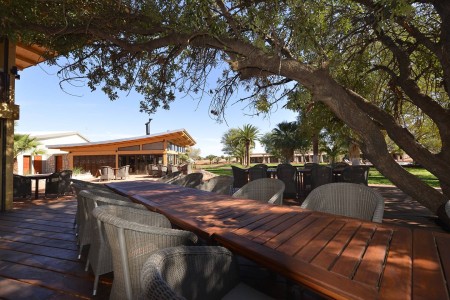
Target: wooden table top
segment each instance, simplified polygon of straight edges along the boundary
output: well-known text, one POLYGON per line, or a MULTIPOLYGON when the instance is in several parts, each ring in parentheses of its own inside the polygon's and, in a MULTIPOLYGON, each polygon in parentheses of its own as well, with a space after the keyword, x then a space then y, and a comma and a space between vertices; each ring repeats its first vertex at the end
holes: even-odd
POLYGON ((315 291, 330 297, 340 299, 371 299, 375 298, 398 299, 450 299, 450 235, 435 232, 381 224, 328 214, 310 211, 295 207, 267 205, 249 199, 235 199, 231 197, 163 183, 144 181, 109 183, 109 187, 144 204, 150 209, 164 214, 176 225, 186 230, 190 230, 202 237, 217 242, 238 254, 247 257, 268 268, 315 291))

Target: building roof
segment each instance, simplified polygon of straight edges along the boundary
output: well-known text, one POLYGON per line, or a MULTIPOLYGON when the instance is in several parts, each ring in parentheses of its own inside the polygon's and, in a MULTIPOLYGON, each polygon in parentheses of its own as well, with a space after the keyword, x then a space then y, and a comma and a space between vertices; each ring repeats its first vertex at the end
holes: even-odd
POLYGON ((93 142, 73 144, 69 144, 55 145, 49 146, 49 148, 55 148, 67 151, 70 151, 79 148, 84 148, 97 147, 101 145, 118 145, 129 144, 130 142, 139 143, 150 143, 159 141, 164 140, 169 140, 173 143, 177 144, 181 146, 192 146, 196 144, 195 140, 191 137, 185 129, 179 129, 177 130, 169 131, 161 133, 157 133, 148 135, 123 139, 112 140, 93 142))
POLYGON ((28 67, 36 65, 46 60, 43 54, 48 54, 48 49, 44 48, 37 45, 26 45, 19 43, 16 46, 16 53, 15 64, 20 71, 28 67))
POLYGON ((66 137, 76 135, 83 139, 87 142, 91 142, 89 140, 77 132, 73 131, 74 132, 58 131, 49 131, 47 132, 30 132, 26 134, 29 134, 31 138, 32 137, 36 138, 37 140, 41 140, 57 138, 66 137))

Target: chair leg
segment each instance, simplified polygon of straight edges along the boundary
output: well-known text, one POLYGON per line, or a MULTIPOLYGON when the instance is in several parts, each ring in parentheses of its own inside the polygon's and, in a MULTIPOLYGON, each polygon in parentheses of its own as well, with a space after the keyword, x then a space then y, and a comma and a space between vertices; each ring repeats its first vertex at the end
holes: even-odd
POLYGON ((93 296, 95 296, 97 292, 97 290, 99 279, 99 275, 96 275, 94 281, 94 282, 93 296))
POLYGON ((87 272, 89 269, 89 257, 86 262, 85 271, 87 272))
POLYGON ((81 259, 82 249, 83 249, 83 245, 80 245, 79 254, 78 255, 78 259, 81 259))

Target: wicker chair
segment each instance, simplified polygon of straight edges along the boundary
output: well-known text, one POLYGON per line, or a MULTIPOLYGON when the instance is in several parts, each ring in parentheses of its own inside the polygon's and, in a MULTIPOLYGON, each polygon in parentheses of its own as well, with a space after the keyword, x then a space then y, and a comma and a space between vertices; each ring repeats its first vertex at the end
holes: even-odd
POLYGON ((351 217, 367 220, 380 223, 382 222, 384 210, 384 200, 382 196, 374 190, 361 184, 345 183, 331 183, 329 184, 323 185, 313 190, 307 197, 301 206, 303 208, 329 213, 351 217))
POLYGON ((332 170, 330 167, 324 166, 317 166, 312 168, 311 173, 311 189, 313 190, 318 187, 325 184, 332 183, 333 181, 333 177, 332 170))
POLYGON ((248 174, 245 169, 241 169, 241 168, 235 166, 231 166, 232 170, 233 178, 233 190, 236 190, 242 187, 246 184, 248 183, 248 174))
POLYGON ((61 190, 60 191, 60 186, 62 185, 61 181, 62 179, 59 172, 55 172, 48 176, 45 180, 46 180, 45 185, 45 198, 49 198, 49 195, 55 195, 53 196, 59 197, 61 190))
POLYGON ((129 207, 110 205, 96 207, 92 213, 94 217, 103 223, 108 238, 108 242, 111 248, 113 262, 114 278, 110 296, 110 299, 129 299, 127 300, 139 299, 141 289, 140 282, 140 274, 144 263, 153 252, 159 249, 183 245, 194 245, 197 241, 197 236, 190 232, 181 230, 171 229, 171 225, 168 219, 161 214, 129 207))
POLYGON ((249 181, 252 181, 258 179, 265 178, 269 177, 267 175, 267 168, 255 166, 252 167, 248 169, 248 173, 249 181))
POLYGON ((13 176, 13 197, 15 198, 20 197, 29 199, 30 197, 31 199, 32 191, 32 183, 31 179, 24 176, 23 176, 15 174, 13 176))
POLYGON ((233 181, 233 177, 224 175, 221 175, 213 177, 212 178, 206 181, 205 181, 196 187, 198 189, 206 191, 213 192, 220 194, 229 195, 231 194, 231 192, 233 181))
MULTIPOLYGON (((309 191, 312 189, 312 177, 311 173, 307 173, 303 174, 303 188, 304 190, 309 191)), ((312 171, 314 168, 319 166, 319 164, 315 163, 305 163, 304 166, 305 169, 309 169, 312 171)))
POLYGON ((100 181, 107 180, 107 181, 115 179, 114 170, 112 167, 108 166, 101 166, 100 168, 100 172, 101 176, 100 177, 100 181))
POLYGON ((273 299, 245 284, 240 282, 237 263, 232 253, 224 247, 212 246, 185 247, 181 246, 163 249, 156 252, 145 262, 141 274, 142 297, 149 300, 158 300, 162 299, 169 300, 192 299, 190 300, 205 299, 273 299))
POLYGON ((60 172, 60 175, 61 179, 59 185, 59 191, 60 195, 64 195, 67 193, 73 193, 72 188, 71 190, 72 174, 73 174, 72 170, 64 170, 60 172))
POLYGON ((283 194, 285 187, 285 185, 282 180, 270 178, 262 178, 251 181, 233 194, 232 197, 235 198, 244 198, 256 200, 265 203, 275 204, 282 205, 283 199, 283 194))
POLYGON ((367 186, 368 184, 368 179, 369 167, 367 166, 348 166, 342 171, 341 180, 343 182, 356 183, 363 184, 367 186))
POLYGON ((117 200, 131 203, 131 201, 127 198, 117 194, 109 190, 90 188, 83 187, 79 191, 76 187, 77 199, 77 210, 78 214, 76 216, 79 250, 78 259, 80 259, 84 246, 91 244, 93 232, 94 225, 94 221, 91 214, 93 208, 89 208, 90 203, 91 199, 83 196, 82 191, 87 189, 96 194, 102 196, 117 200))
MULTIPOLYGON (((92 231, 91 240, 88 257, 86 264, 86 272, 90 264, 95 276, 93 294, 95 297, 97 290, 99 276, 113 271, 112 258, 110 247, 107 241, 105 230, 100 221, 94 219, 91 223, 94 227, 89 229, 92 231)), ((108 194, 99 193, 94 190, 82 190, 79 195, 85 199, 86 208, 88 212, 92 212, 96 207, 104 205, 113 205, 126 206, 146 210, 144 205, 126 201, 119 200, 120 196, 116 197, 112 194, 106 195, 108 194)))
POLYGON ((129 171, 130 165, 127 165, 120 167, 117 171, 116 179, 127 179, 129 176, 129 171))
POLYGON ((201 173, 192 173, 176 179, 169 182, 170 184, 179 185, 185 187, 194 188, 200 184, 201 184, 203 176, 203 174, 201 173))
POLYGON ((297 182, 296 178, 297 174, 297 169, 293 166, 290 164, 278 164, 276 172, 277 176, 277 180, 278 179, 284 182, 285 186, 284 197, 287 198, 293 198, 297 199, 298 195, 297 186, 297 182))

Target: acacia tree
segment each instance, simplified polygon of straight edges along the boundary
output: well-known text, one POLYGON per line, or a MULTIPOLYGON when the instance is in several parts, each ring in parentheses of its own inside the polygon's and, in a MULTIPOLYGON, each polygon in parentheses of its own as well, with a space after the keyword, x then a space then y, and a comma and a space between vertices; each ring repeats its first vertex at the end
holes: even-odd
POLYGON ((86 77, 92 90, 99 87, 113 99, 118 97, 117 90, 135 89, 142 94, 141 111, 153 112, 159 107, 168 108, 176 89, 188 92, 202 91, 212 94, 211 111, 217 118, 223 117, 228 101, 239 88, 245 88, 252 93, 247 99, 261 110, 267 111, 274 102, 282 102, 291 91, 301 87, 310 91, 313 101, 322 102, 359 137, 359 145, 367 158, 392 182, 436 213, 450 197, 450 114, 449 107, 450 77, 450 2, 435 0, 378 0, 244 1, 202 0, 170 1, 153 0, 121 1, 34 1, 29 0, 13 1, 1 0, 0 21, 1 31, 12 39, 19 38, 24 42, 37 43, 73 59, 60 73, 64 77, 86 77), (384 133, 415 160, 436 176, 440 181, 442 193, 427 185, 395 163, 387 150, 384 133), (432 151, 418 139, 402 118, 405 110, 411 111, 434 124, 441 147, 436 151, 432 151), (215 88, 205 88, 205 81, 211 71, 220 65, 224 71, 215 88), (229 67, 217 64, 221 61, 227 62, 229 67))

